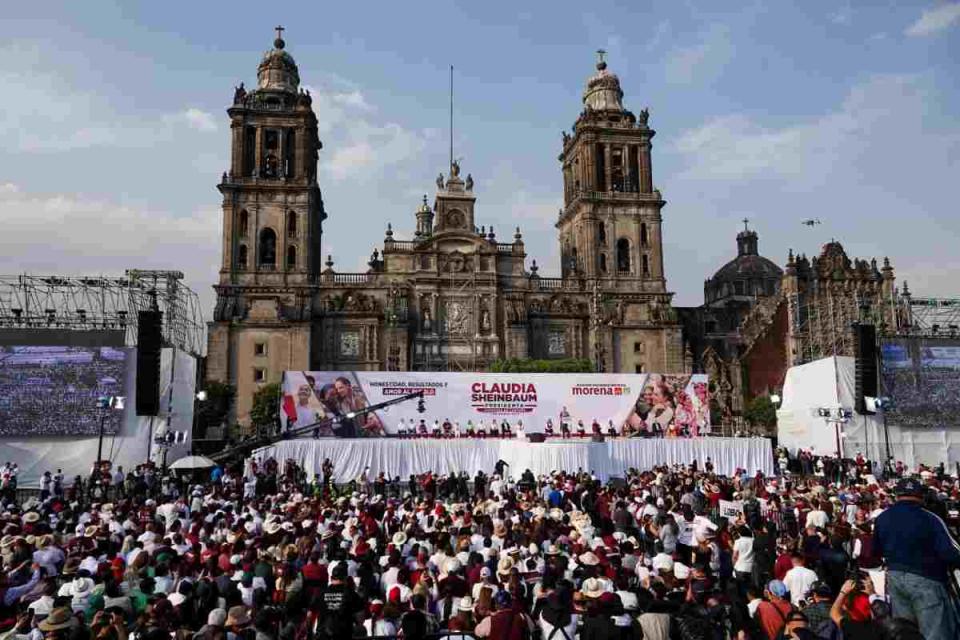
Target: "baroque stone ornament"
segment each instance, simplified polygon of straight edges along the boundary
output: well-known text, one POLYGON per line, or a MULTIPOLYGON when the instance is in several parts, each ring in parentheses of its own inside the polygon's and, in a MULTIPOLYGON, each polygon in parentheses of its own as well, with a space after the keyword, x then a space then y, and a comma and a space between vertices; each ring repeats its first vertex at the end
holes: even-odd
POLYGON ((358 332, 349 331, 341 333, 340 338, 340 355, 346 357, 358 357, 360 353, 360 337, 358 332))
POLYGON ((454 300, 446 303, 446 325, 447 333, 454 334, 462 334, 466 333, 468 329, 469 313, 463 302, 454 300))

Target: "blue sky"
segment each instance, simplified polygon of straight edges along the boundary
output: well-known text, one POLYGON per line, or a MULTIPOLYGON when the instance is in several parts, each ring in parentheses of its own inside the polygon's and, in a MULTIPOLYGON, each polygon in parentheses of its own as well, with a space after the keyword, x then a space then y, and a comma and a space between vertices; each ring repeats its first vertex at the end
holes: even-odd
POLYGON ((611 70, 620 76, 629 109, 649 108, 654 129, 654 181, 666 198, 664 230, 668 285, 681 305, 701 303, 703 280, 735 254, 734 237, 745 216, 759 232, 761 252, 782 265, 789 248, 812 255, 830 238, 841 240, 852 257, 890 256, 900 280, 922 295, 958 295, 960 219, 955 191, 960 167, 960 2, 758 2, 720 11, 716 2, 442 2, 438 3, 46 2, 6 5, 0 27, 0 172, 0 271, 116 273, 128 267, 181 268, 209 311, 220 255, 219 174, 228 166, 228 130, 225 109, 238 82, 253 84, 260 54, 271 45, 274 24, 284 24, 287 47, 312 93, 324 143, 319 174, 327 210, 323 253, 333 253, 339 271, 360 271, 389 221, 402 238, 414 227, 413 211, 446 167, 448 65, 456 66, 456 154, 476 181, 478 224, 493 225, 499 238, 509 238, 518 223, 543 275, 559 271, 554 221, 562 197, 559 166, 560 132, 573 124, 597 47, 606 49, 611 70), (805 228, 800 220, 814 217, 824 224, 805 228))

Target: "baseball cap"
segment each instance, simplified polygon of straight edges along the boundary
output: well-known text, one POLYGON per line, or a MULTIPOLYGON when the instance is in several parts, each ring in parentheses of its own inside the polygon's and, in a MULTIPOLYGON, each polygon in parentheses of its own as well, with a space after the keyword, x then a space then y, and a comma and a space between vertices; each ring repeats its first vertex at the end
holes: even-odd
POLYGON ((923 484, 916 478, 903 478, 896 484, 896 492, 897 496, 905 496, 921 498, 924 496, 925 488, 923 484))
POLYGON ((786 596, 788 592, 786 585, 780 580, 771 580, 767 586, 767 590, 772 594, 777 597, 782 598, 786 596))

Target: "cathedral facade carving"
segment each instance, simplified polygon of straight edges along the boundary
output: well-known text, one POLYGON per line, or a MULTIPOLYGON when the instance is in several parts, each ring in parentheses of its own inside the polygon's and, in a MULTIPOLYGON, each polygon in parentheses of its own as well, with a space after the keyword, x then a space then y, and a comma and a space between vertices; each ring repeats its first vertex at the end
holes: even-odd
POLYGON ((329 255, 324 262, 320 252, 324 207, 315 169, 321 145, 309 94, 299 89, 299 71, 279 36, 258 67, 258 87, 250 91, 237 87, 231 108, 231 166, 218 187, 223 195, 223 254, 214 317, 210 326, 206 379, 228 382, 237 387, 237 420, 246 422, 255 390, 264 383, 278 381, 284 370, 484 370, 500 358, 589 358, 601 372, 677 372, 689 371, 690 361, 684 358, 680 323, 663 272, 661 225, 664 201, 652 182, 650 129, 646 109, 637 117, 623 107, 620 82, 601 59, 583 94, 583 108, 570 133, 563 132, 560 160, 564 181, 564 203, 555 224, 561 249, 560 277, 540 277, 536 260, 528 260, 520 228, 505 240, 479 221, 475 180, 454 161, 446 174, 438 176, 432 200, 426 196, 412 214, 410 240, 397 238, 389 225, 365 273, 340 273, 329 255))

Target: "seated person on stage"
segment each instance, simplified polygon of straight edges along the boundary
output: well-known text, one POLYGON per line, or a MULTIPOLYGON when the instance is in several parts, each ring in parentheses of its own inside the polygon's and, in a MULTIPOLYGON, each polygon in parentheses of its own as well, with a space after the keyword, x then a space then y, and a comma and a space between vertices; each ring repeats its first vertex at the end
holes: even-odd
POLYGON ((607 436, 614 437, 618 436, 618 433, 615 427, 612 419, 608 421, 607 432, 607 436))
POLYGON ((485 438, 487 434, 486 431, 486 427, 482 419, 478 421, 477 428, 477 437, 481 438, 485 438))
POLYGON ((468 420, 466 427, 466 434, 465 432, 466 437, 474 437, 476 434, 475 428, 472 420, 468 420))
POLYGON ((555 435, 554 431, 554 427, 551 418, 548 418, 545 425, 544 432, 546 437, 552 437, 555 435))
POLYGON ((461 426, 459 421, 454 421, 452 431, 451 437, 458 438, 461 436, 461 426))
POLYGON ((446 418, 442 424, 442 433, 443 437, 447 438, 452 437, 453 431, 453 426, 449 418, 446 418))
POLYGON ((428 429, 424 419, 421 419, 419 424, 417 427, 417 435, 420 437, 426 437, 428 434, 428 429))
POLYGON ((441 428, 440 423, 436 418, 432 426, 432 437, 441 437, 441 428))
POLYGON ((602 435, 602 431, 601 426, 598 420, 595 417, 592 422, 591 429, 593 435, 602 435))
POLYGON ((523 439, 525 436, 523 421, 519 418, 515 429, 516 437, 519 439, 523 439))
POLYGON ((579 419, 577 426, 577 436, 581 438, 586 437, 586 433, 585 426, 582 419, 579 419))
POLYGON ((568 420, 561 420, 561 438, 571 438, 571 433, 570 424, 568 420))
POLYGON ((407 427, 405 419, 401 418, 397 426, 397 435, 404 438, 407 434, 407 427))
POLYGON ((500 427, 500 435, 505 438, 512 436, 512 430, 510 425, 507 420, 503 420, 500 427))

